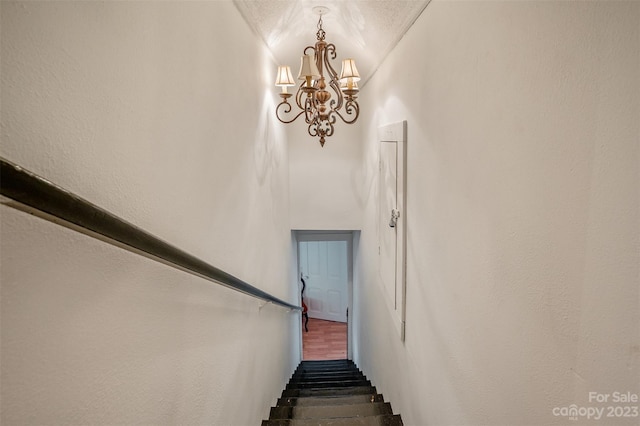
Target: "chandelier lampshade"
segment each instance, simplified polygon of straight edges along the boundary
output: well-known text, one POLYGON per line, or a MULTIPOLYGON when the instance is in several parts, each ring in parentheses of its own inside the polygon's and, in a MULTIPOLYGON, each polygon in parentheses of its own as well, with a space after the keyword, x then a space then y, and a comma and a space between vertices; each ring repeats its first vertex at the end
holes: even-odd
POLYGON ((360 76, 356 67, 353 59, 349 58, 342 61, 342 70, 340 76, 341 90, 346 94, 353 94, 357 93, 358 89, 357 82, 360 81, 360 76))
POLYGON ((295 80, 294 80, 289 66, 279 66, 278 68, 276 80, 275 85, 282 88, 282 93, 287 93, 287 87, 296 85, 295 80))
POLYGON ((299 73, 297 79, 302 81, 299 85, 294 98, 298 111, 292 113, 292 104, 287 100, 294 95, 287 92, 287 87, 295 85, 289 66, 278 66, 278 74, 276 78, 276 86, 282 87, 281 100, 276 109, 276 115, 279 121, 286 124, 294 122, 298 117, 303 116, 308 127, 308 134, 319 139, 320 145, 324 146, 326 138, 333 135, 338 116, 345 124, 353 124, 359 116, 359 106, 356 100, 359 90, 357 82, 361 80, 353 58, 342 60, 342 69, 339 76, 330 62, 336 58, 336 46, 325 41, 325 32, 322 27, 322 15, 327 13, 327 8, 319 6, 314 8, 315 12, 320 15, 317 26, 316 41, 315 46, 308 46, 304 49, 299 73))
POLYGON ((321 78, 321 75, 319 70, 312 55, 306 54, 301 57, 301 64, 298 79, 306 81, 308 86, 310 85, 310 79, 313 80, 321 78))
POLYGON ((342 70, 340 76, 340 80, 351 78, 354 83, 360 80, 360 76, 356 67, 355 62, 352 58, 342 60, 342 70))

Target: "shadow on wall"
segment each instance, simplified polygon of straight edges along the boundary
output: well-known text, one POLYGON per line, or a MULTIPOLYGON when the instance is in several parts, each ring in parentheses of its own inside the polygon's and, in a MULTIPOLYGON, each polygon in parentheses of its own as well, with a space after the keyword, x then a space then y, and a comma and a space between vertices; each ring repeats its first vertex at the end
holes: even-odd
MULTIPOLYGON (((351 172, 351 183, 354 193, 358 200, 358 205, 362 207, 366 206, 369 201, 372 197, 376 188, 375 184, 377 181, 378 172, 379 154, 377 150, 373 149, 367 149, 363 147, 365 153, 361 162, 359 168, 354 168, 351 172)), ((380 113, 378 109, 373 115, 371 123, 378 123, 380 113)), ((375 141, 369 141, 366 143, 371 144, 375 141)))
POLYGON ((278 219, 288 214, 288 198, 282 194, 282 187, 288 187, 288 173, 284 173, 283 170, 288 170, 287 157, 286 135, 283 128, 276 123, 273 95, 269 87, 264 94, 255 134, 253 152, 255 175, 260 187, 263 188, 268 185, 271 203, 269 210, 272 212, 274 226, 279 226, 278 219))
POLYGON ((271 170, 276 170, 281 163, 282 165, 285 149, 283 147, 286 141, 284 133, 281 129, 275 127, 273 118, 275 114, 273 104, 273 95, 267 90, 265 93, 259 115, 259 120, 256 126, 256 131, 254 141, 254 164, 257 179, 261 186, 264 184, 271 170))

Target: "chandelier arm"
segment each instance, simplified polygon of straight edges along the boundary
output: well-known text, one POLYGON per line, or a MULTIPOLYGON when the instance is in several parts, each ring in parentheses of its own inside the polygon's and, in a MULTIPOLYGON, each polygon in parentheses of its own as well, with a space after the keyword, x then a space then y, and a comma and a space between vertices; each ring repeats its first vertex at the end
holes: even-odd
POLYGON ((314 121, 315 122, 311 122, 308 127, 308 131, 309 135, 315 137, 315 136, 319 136, 317 127, 317 123, 314 121))
POLYGON ((331 59, 335 59, 336 55, 336 49, 334 44, 328 44, 325 48, 326 53, 324 57, 324 65, 330 77, 328 84, 336 95, 337 100, 333 98, 330 102, 330 106, 332 110, 337 110, 341 109, 344 101, 344 96, 340 88, 340 84, 337 72, 333 67, 329 59, 329 54, 331 55, 331 59))
POLYGON ((317 111, 312 98, 308 97, 305 100, 305 108, 304 106, 303 111, 305 114, 305 121, 307 124, 311 124, 317 120, 315 112, 317 111))
POLYGON ((335 45, 329 43, 325 48, 325 54, 323 59, 324 65, 328 72, 331 78, 331 81, 338 81, 338 75, 336 71, 333 67, 330 61, 336 59, 336 54, 335 45), (331 58, 329 58, 329 54, 331 54, 331 58))
POLYGON ((302 90, 304 83, 302 83, 299 87, 295 97, 297 106, 302 110, 304 110, 303 103, 303 96, 305 96, 305 94, 302 90))
POLYGON ((278 105, 276 109, 276 116, 280 122, 287 124, 291 123, 297 119, 304 111, 299 112, 297 115, 290 120, 288 120, 281 118, 281 114, 288 114, 291 110, 291 104, 285 101, 284 101, 279 104, 278 105), (285 106, 285 108, 284 108, 281 113, 281 107, 282 107, 285 106))
POLYGON ((336 49, 335 45, 332 43, 328 43, 327 45, 326 43, 325 49, 326 51, 331 53, 331 60, 335 60, 337 56, 336 49))
POLYGON ((324 144, 324 135, 319 132, 318 125, 318 123, 314 121, 314 122, 310 123, 308 127, 308 134, 313 137, 319 137, 321 146, 325 145, 324 144))
POLYGON ((335 119, 334 122, 330 122, 328 125, 328 128, 326 132, 326 136, 328 137, 333 136, 334 132, 334 127, 335 119))
POLYGON ((347 119, 342 115, 340 111, 336 110, 334 112, 341 118, 344 123, 348 124, 352 124, 358 119, 359 115, 359 106, 356 100, 347 100, 344 110, 345 114, 349 117, 355 114, 351 120, 347 119))
POLYGON ((327 122, 330 126, 332 130, 331 133, 332 135, 333 133, 333 126, 337 121, 336 116, 332 113, 333 114, 329 114, 329 118, 331 118, 327 120, 327 122))
POLYGON ((329 106, 331 111, 337 111, 341 109, 344 101, 344 96, 337 86, 332 83, 330 85, 332 89, 336 95, 337 99, 333 99, 329 102, 329 106))

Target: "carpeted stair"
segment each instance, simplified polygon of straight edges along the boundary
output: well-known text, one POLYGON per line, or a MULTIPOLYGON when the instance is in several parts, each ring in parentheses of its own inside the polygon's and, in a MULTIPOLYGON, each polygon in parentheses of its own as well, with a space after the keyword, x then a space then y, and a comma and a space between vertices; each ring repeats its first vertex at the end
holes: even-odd
POLYGON ((334 360, 332 361, 302 361, 292 376, 276 406, 271 408, 269 420, 263 420, 262 426, 316 426, 371 425, 397 426, 403 424, 400 415, 393 415, 390 403, 386 402, 351 360, 334 360))

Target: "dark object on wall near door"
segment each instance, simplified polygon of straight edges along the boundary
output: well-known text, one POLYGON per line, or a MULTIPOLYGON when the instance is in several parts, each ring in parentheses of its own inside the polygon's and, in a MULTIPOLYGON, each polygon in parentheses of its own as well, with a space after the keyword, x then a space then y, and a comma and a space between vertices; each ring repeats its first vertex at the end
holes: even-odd
POLYGON ((302 288, 301 295, 301 302, 303 310, 302 312, 302 316, 304 320, 305 331, 308 332, 308 324, 309 320, 308 313, 308 308, 304 301, 304 292, 306 285, 305 281, 304 280, 301 275, 302 288))

